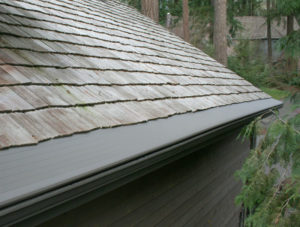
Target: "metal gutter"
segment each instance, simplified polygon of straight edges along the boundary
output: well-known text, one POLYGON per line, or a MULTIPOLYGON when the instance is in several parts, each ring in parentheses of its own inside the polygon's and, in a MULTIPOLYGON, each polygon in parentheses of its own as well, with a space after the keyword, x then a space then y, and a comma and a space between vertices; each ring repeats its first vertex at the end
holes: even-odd
MULTIPOLYGON (((219 139, 228 133, 248 123, 256 117, 266 112, 271 108, 279 108, 282 104, 274 99, 269 102, 263 101, 253 103, 252 107, 256 107, 251 114, 245 114, 213 127, 204 129, 187 137, 181 137, 169 144, 152 150, 139 155, 134 156, 127 160, 123 160, 107 168, 91 173, 84 175, 79 178, 67 181, 62 184, 43 191, 3 205, 0 209, 0 225, 8 225, 19 224, 23 226, 32 226, 37 225, 96 198, 114 189, 155 170, 173 161, 181 158, 219 139)), ((213 111, 221 116, 226 113, 226 108, 221 108, 213 111)), ((237 104, 237 108, 241 110, 247 106, 237 104)), ((213 114, 212 110, 207 110, 206 114, 213 114)), ((203 116, 205 111, 198 116, 203 116)), ((162 120, 167 121, 168 119, 162 120)))

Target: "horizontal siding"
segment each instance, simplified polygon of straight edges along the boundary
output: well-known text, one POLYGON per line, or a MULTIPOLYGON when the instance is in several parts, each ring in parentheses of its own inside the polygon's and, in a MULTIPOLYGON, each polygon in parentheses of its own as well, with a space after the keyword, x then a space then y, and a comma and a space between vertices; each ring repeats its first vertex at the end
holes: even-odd
POLYGON ((210 146, 171 164, 142 178, 130 183, 70 212, 64 214, 44 224, 43 226, 155 226, 237 226, 238 222, 238 218, 239 208, 234 205, 234 197, 239 192, 240 185, 234 177, 234 172, 241 167, 243 161, 248 151, 248 143, 242 144, 235 139, 237 134, 233 133, 232 135, 216 144, 210 146))

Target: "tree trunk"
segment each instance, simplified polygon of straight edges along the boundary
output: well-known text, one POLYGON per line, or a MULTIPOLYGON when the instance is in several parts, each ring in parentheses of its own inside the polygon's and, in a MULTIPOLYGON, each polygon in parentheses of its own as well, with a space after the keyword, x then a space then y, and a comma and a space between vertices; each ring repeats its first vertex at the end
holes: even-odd
POLYGON ((271 26, 271 22, 270 5, 270 0, 267 0, 267 34, 268 50, 268 62, 271 67, 272 64, 272 41, 271 26))
MULTIPOLYGON (((294 30, 294 16, 287 16, 287 35, 290 35, 294 30)), ((291 57, 290 56, 287 60, 287 72, 294 72, 292 71, 296 68, 296 64, 293 58, 291 57)))
POLYGON ((227 19, 227 15, 226 0, 214 0, 214 30, 213 39, 215 50, 215 59, 226 66, 227 66, 227 22, 226 24, 227 19))
POLYGON ((183 6, 182 4, 183 10, 183 28, 184 40, 188 42, 189 42, 190 38, 189 29, 189 11, 188 0, 183 0, 182 2, 183 6))
POLYGON ((294 30, 294 16, 287 16, 287 35, 290 35, 294 30))
POLYGON ((241 10, 244 16, 245 14, 246 16, 247 8, 247 1, 246 0, 242 0, 241 10))
POLYGON ((159 22, 159 0, 142 0, 141 3, 142 9, 142 13, 147 16, 149 17, 156 22, 159 22))

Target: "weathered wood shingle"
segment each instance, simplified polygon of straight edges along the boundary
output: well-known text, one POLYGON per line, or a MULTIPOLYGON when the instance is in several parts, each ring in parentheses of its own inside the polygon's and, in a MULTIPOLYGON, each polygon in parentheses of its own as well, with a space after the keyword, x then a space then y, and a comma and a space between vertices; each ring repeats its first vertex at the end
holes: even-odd
POLYGON ((131 8, 117 1, 73 0, 1 0, 0 5, 0 149, 37 143, 41 141, 91 130, 139 123, 155 119, 237 103, 269 98, 270 97, 196 48, 185 42, 131 8))

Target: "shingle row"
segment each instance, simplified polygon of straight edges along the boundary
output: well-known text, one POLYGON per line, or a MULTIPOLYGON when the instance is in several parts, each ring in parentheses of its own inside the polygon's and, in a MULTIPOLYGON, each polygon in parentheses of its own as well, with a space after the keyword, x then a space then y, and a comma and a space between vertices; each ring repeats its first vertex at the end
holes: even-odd
POLYGON ((237 103, 269 98, 268 96, 199 50, 177 37, 131 8, 116 1, 60 0, 1 0, 0 5, 0 149, 37 143, 49 139, 97 129, 140 123, 155 119, 237 103))

